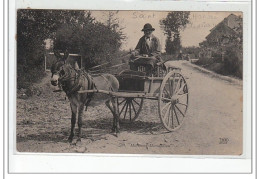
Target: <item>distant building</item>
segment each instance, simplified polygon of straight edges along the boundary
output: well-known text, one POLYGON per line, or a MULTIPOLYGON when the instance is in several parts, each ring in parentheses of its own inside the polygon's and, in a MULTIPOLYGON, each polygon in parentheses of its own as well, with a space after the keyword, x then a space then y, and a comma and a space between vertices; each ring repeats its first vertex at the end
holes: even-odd
POLYGON ((202 42, 199 44, 202 49, 201 56, 211 57, 213 52, 214 53, 218 50, 223 51, 219 53, 225 54, 224 53, 226 47, 231 45, 239 40, 240 39, 234 39, 234 37, 238 38, 239 29, 241 29, 242 22, 242 18, 239 17, 233 14, 231 14, 213 28, 210 30, 210 34, 206 36, 206 40, 202 42))

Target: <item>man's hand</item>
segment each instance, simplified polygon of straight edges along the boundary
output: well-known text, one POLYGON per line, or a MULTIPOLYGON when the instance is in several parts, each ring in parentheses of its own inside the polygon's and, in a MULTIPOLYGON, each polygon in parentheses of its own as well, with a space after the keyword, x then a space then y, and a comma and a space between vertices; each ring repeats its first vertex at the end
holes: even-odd
POLYGON ((130 53, 132 58, 136 56, 136 52, 134 51, 133 51, 130 53))

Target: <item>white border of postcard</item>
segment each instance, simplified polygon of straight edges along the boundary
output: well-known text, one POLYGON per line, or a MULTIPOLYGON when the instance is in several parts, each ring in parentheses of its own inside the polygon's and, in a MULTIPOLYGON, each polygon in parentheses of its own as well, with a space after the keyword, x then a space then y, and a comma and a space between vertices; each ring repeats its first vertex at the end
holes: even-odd
POLYGON ((170 1, 139 1, 101 0, 97 1, 85 0, 70 1, 72 0, 37 0, 9 0, 9 84, 9 157, 9 164, 8 168, 10 173, 251 173, 252 165, 251 153, 252 149, 251 126, 252 122, 251 105, 251 84, 251 67, 252 63, 251 44, 251 2, 218 2, 180 1, 176 2, 170 1), (206 156, 202 155, 198 156, 170 155, 126 155, 120 154, 116 155, 110 154, 58 154, 16 153, 14 148, 15 144, 15 127, 16 105, 16 77, 15 75, 16 63, 15 59, 16 55, 15 43, 16 23, 16 8, 63 9, 96 10, 147 10, 170 11, 243 11, 244 27, 244 64, 243 69, 244 73, 243 84, 243 94, 244 100, 243 109, 243 155, 238 157, 234 156, 206 156))

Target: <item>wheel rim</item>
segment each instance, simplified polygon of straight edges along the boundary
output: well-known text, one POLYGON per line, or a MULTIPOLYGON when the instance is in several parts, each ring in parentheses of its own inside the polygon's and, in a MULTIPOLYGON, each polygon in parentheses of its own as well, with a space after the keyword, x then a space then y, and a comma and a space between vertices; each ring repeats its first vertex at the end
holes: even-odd
POLYGON ((188 107, 189 98, 188 87, 186 81, 182 75, 179 72, 171 71, 165 77, 162 83, 161 84, 159 98, 158 102, 159 114, 160 119, 165 128, 170 131, 174 131, 180 128, 184 121, 185 117, 188 107))
POLYGON ((119 113, 120 120, 128 122, 133 122, 139 115, 141 111, 143 104, 143 98, 118 98, 117 101, 119 113))

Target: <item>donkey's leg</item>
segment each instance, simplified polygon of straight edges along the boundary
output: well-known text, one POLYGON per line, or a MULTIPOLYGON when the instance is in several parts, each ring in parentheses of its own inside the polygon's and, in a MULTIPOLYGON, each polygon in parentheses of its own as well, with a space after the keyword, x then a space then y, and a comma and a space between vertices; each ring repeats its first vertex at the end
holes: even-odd
POLYGON ((74 135, 74 130, 76 121, 77 107, 75 104, 70 103, 72 115, 71 118, 71 132, 69 138, 68 137, 69 142, 72 142, 74 135))
POLYGON ((87 111, 87 109, 89 105, 89 104, 91 101, 91 99, 87 99, 87 102, 85 103, 86 109, 85 107, 85 111, 87 111))
POLYGON ((79 129, 78 133, 78 137, 77 141, 81 141, 81 133, 82 123, 82 119, 84 108, 84 104, 83 104, 79 107, 78 116, 78 131, 79 129))
POLYGON ((107 100, 105 103, 108 108, 109 108, 113 115, 113 125, 111 130, 113 131, 111 132, 115 132, 116 127, 115 118, 115 114, 113 109, 110 105, 110 100, 107 100))
POLYGON ((114 124, 116 133, 119 133, 120 131, 119 118, 119 114, 118 105, 116 101, 116 99, 117 98, 113 97, 112 96, 111 101, 113 107, 114 115, 114 124))

